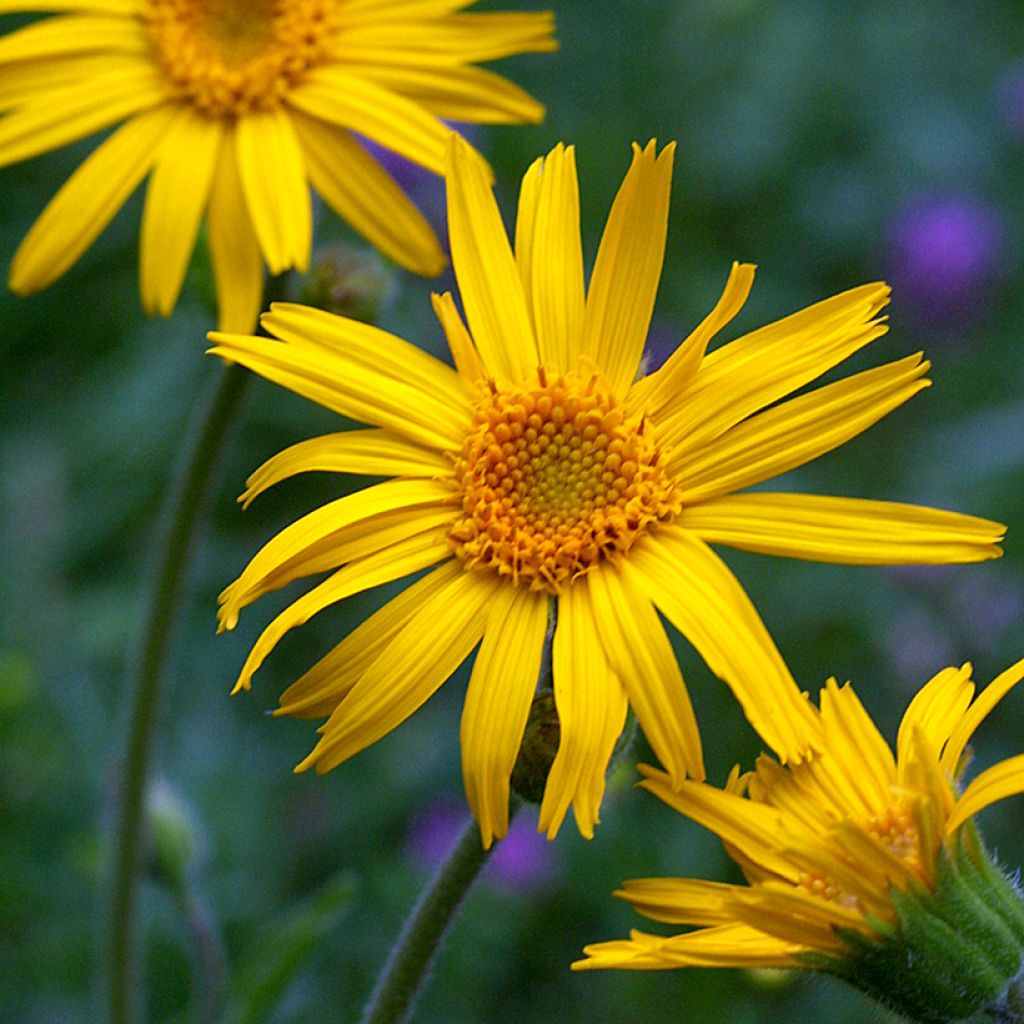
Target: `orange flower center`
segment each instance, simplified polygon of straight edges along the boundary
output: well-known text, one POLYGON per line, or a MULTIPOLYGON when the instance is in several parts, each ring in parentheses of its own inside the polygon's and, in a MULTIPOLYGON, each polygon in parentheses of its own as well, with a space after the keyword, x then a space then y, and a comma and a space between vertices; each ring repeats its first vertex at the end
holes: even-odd
POLYGON ((145 0, 140 16, 152 39, 156 59, 179 95, 205 113, 215 117, 237 117, 258 109, 273 109, 309 69, 321 61, 335 27, 338 0, 145 0))
POLYGON ((467 567, 496 573, 533 589, 556 593, 600 562, 620 558, 653 522, 668 521, 681 509, 678 492, 662 469, 659 450, 648 421, 640 417, 628 417, 612 398, 596 389, 596 378, 583 388, 567 377, 551 381, 540 369, 538 387, 501 391, 492 383, 478 402, 474 425, 456 467, 462 485, 462 514, 450 535, 458 555, 467 567))
POLYGON ((919 831, 910 811, 898 802, 881 813, 873 816, 864 823, 865 830, 876 836, 892 853, 915 871, 920 872, 922 863, 921 858, 919 831))

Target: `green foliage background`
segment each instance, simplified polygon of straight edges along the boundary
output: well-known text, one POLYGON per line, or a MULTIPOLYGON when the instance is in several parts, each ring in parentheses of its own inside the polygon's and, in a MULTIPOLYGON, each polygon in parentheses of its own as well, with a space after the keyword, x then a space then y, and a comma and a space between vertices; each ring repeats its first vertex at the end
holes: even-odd
MULTIPOLYGON (((852 680, 889 737, 911 693, 941 666, 971 659, 983 683, 1024 653, 1024 289, 1020 286, 1024 136, 1007 118, 1000 85, 1024 57, 1024 25, 1017 0, 850 0, 555 1, 562 52, 499 65, 549 105, 543 126, 487 129, 474 136, 494 163, 502 207, 511 215, 518 179, 530 161, 560 140, 578 144, 586 249, 591 258, 634 139, 679 140, 667 258, 656 313, 657 336, 677 341, 711 309, 734 258, 760 264, 753 297, 727 338, 857 283, 900 273, 887 242, 900 211, 917 195, 969 193, 997 208, 1006 233, 1001 268, 963 323, 929 323, 905 296, 894 294, 891 331, 857 365, 876 364, 924 348, 933 361, 934 386, 856 441, 785 480, 790 489, 914 501, 970 511, 1010 525, 1003 561, 933 570, 833 567, 727 553, 800 681, 814 692, 829 675, 852 680)), ((123 731, 125 672, 137 642, 167 476, 221 368, 202 354, 210 316, 201 301, 201 266, 172 319, 149 321, 140 314, 135 271, 140 196, 61 282, 31 299, 0 298, 0 333, 5 395, 0 414, 0 1020, 21 1024, 76 1024, 99 1019, 95 988, 112 804, 123 731)), ((247 697, 227 698, 249 643, 292 592, 262 601, 231 635, 214 637, 215 595, 273 531, 357 482, 323 478, 288 482, 243 514, 234 501, 248 472, 281 447, 336 426, 330 415, 261 381, 254 384, 222 470, 192 575, 161 720, 157 774, 191 807, 203 840, 201 887, 222 928, 231 965, 255 992, 261 963, 299 962, 283 996, 263 1019, 279 1024, 354 1020, 427 869, 409 854, 410 823, 436 802, 461 802, 457 738, 464 674, 388 739, 324 778, 290 772, 314 741, 310 723, 269 719, 278 693, 382 597, 355 600, 318 618, 280 647, 247 697), (321 928, 295 913, 341 873, 355 893, 321 928)), ((624 878, 659 874, 735 878, 718 842, 632 786, 643 744, 613 775, 596 839, 586 843, 567 825, 553 847, 546 880, 527 890, 485 880, 472 894, 440 958, 416 1019, 423 1022, 761 1022, 828 1019, 833 1024, 890 1019, 858 996, 829 982, 734 971, 570 974, 584 943, 623 936, 642 921, 609 895, 624 878)), ((166 885, 151 875, 142 890, 149 1018, 160 1023, 192 1019, 192 941, 166 885)), ((0 177, 0 253, 4 261, 92 141, 5 170, 0 177)), ((679 644, 715 782, 760 749, 724 687, 679 644)), ((399 275, 381 325, 438 352, 442 336, 428 309, 430 284, 399 275)), ((979 766, 1023 750, 1024 694, 1012 695, 977 737, 979 766)), ((1007 865, 1024 863, 1024 803, 1018 800, 983 815, 982 828, 1007 865)), ((346 238, 345 229, 321 209, 317 239, 346 238)), ((508 0, 487 9, 536 7, 508 0)))

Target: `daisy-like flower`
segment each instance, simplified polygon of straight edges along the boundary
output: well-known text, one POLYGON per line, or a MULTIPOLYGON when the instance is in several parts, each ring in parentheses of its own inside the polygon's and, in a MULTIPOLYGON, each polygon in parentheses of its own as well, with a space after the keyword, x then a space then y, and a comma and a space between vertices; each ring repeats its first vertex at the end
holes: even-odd
POLYGON ((149 174, 141 231, 140 286, 145 310, 167 315, 176 302, 201 221, 205 217, 223 330, 251 330, 262 302, 263 260, 272 273, 308 267, 312 230, 310 186, 352 227, 397 263, 419 274, 437 275, 446 261, 429 223, 359 141, 361 135, 428 169, 441 174, 449 129, 441 118, 484 123, 538 122, 544 107, 512 83, 474 64, 514 54, 556 49, 550 13, 462 13, 471 0, 2 0, 0 11, 64 11, 0 38, 0 166, 26 159, 117 124, 116 128, 76 170, 36 221, 13 258, 9 285, 21 295, 44 287, 68 270, 149 174))
POLYGON ((742 588, 706 541, 790 556, 845 562, 947 562, 994 558, 1003 528, 983 520, 919 507, 789 494, 732 494, 838 446, 927 385, 919 354, 775 404, 885 332, 878 315, 888 290, 876 283, 839 295, 704 355, 709 339, 739 310, 751 285, 753 267, 735 265, 720 302, 658 372, 636 381, 663 260, 674 146, 638 148, 611 211, 588 286, 584 286, 574 152, 561 146, 531 166, 522 183, 513 253, 479 156, 453 136, 447 170, 450 244, 468 328, 448 292, 433 302, 456 362, 454 369, 384 331, 296 305, 276 304, 261 322, 274 339, 213 334, 214 352, 374 429, 337 433, 301 443, 272 458, 249 479, 243 502, 297 472, 324 470, 395 477, 314 510, 271 540, 221 596, 220 628, 232 629, 244 605, 300 577, 327 570, 335 573, 279 615, 254 645, 235 688, 248 688, 253 674, 284 633, 327 606, 366 588, 434 567, 356 629, 283 694, 278 714, 328 718, 316 748, 298 768, 331 769, 389 732, 425 702, 478 645, 460 728, 465 788, 486 843, 506 832, 509 783, 540 669, 552 602, 558 611, 550 652, 561 739, 541 803, 540 823, 553 837, 571 804, 581 832, 589 837, 598 818, 606 767, 630 705, 673 783, 704 775, 698 726, 659 609, 732 687, 748 715, 785 759, 800 759, 812 745, 815 719, 742 588))
POLYGON ((995 801, 1024 792, 1024 754, 989 767, 962 789, 967 744, 988 713, 1024 675, 1022 659, 975 696, 970 664, 938 672, 912 700, 900 725, 895 757, 850 686, 828 680, 815 715, 824 739, 823 750, 802 763, 785 766, 763 755, 752 772, 742 775, 735 768, 724 790, 690 780, 678 786, 666 773, 643 766, 644 786, 675 809, 718 834, 747 879, 747 886, 671 877, 631 881, 617 894, 650 919, 697 928, 670 938, 633 931, 631 939, 590 945, 574 968, 806 967, 838 974, 917 1021, 957 1021, 987 1007, 999 1021, 1024 1020, 1024 996, 1012 983, 1024 963, 1024 901, 995 867, 979 842, 972 818, 995 801))

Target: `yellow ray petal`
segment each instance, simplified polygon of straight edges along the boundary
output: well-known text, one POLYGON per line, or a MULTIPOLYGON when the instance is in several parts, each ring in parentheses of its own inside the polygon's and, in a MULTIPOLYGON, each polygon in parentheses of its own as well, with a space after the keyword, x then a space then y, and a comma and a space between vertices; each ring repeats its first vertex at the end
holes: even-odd
POLYGON ((190 113, 178 119, 161 144, 147 190, 141 230, 140 288, 143 306, 147 312, 168 316, 176 303, 195 243, 201 217, 207 205, 214 177, 223 132, 219 121, 190 113))
POLYGON ((519 751, 532 699, 537 685, 548 618, 548 595, 511 586, 499 586, 490 604, 486 627, 470 680, 461 721, 460 740, 464 784, 468 802, 479 826, 484 847, 489 848, 494 838, 503 838, 508 829, 509 779, 519 751))
POLYGON ((743 886, 699 880, 676 878, 645 878, 626 881, 622 889, 612 894, 629 902, 633 909, 651 919, 666 923, 706 926, 722 924, 734 920, 727 906, 727 898, 743 886))
POLYGON ((742 922, 782 941, 797 944, 819 951, 843 950, 843 944, 834 931, 839 927, 869 931, 868 927, 856 911, 846 909, 836 903, 817 899, 792 886, 775 886, 765 882, 738 895, 734 905, 735 916, 742 922))
POLYGON ((261 338, 211 332, 209 338, 216 344, 208 352, 248 367, 262 376, 349 418, 394 431, 423 446, 452 451, 461 447, 465 432, 453 411, 430 393, 404 383, 384 373, 377 373, 314 349, 297 347, 261 338))
POLYGON ((486 373, 473 341, 455 305, 451 292, 441 294, 433 293, 431 299, 434 311, 443 329, 456 367, 459 373, 467 383, 474 384, 485 379, 486 373))
POLYGON ((401 266, 413 272, 427 276, 435 276, 441 272, 447 262, 432 227, 395 182, 364 148, 346 131, 294 111, 290 116, 303 150, 307 170, 313 187, 334 210, 368 241, 401 266))
POLYGON ((820 744, 820 725, 815 709, 799 690, 751 602, 734 576, 719 558, 698 539, 674 528, 646 536, 629 554, 630 566, 643 576, 643 590, 668 619, 694 645, 713 672, 730 686, 754 727, 783 760, 800 760, 820 744))
POLYGON ((897 736, 897 761, 902 768, 910 759, 912 738, 915 730, 921 729, 931 750, 940 751, 963 716, 974 694, 975 686, 971 679, 972 667, 968 662, 958 669, 950 667, 939 672, 917 692, 904 713, 897 736))
POLYGON ((48 92, 5 116, 0 122, 0 167, 58 148, 133 115, 158 105, 170 98, 166 82, 148 61, 138 60, 130 64, 115 66, 91 77, 88 81, 48 92))
POLYGON ((487 179, 486 166, 481 157, 467 144, 453 133, 448 154, 447 187, 449 230, 452 259, 468 323, 479 354, 489 373, 517 383, 534 373, 538 363, 538 356, 522 285, 504 227, 487 179))
POLYGON ((576 584, 558 597, 558 619, 552 647, 552 658, 555 701, 560 723, 560 744, 546 784, 537 826, 552 839, 557 833, 571 803, 580 832, 586 838, 592 838, 604 792, 607 768, 615 743, 623 729, 627 710, 626 694, 607 662, 584 587, 576 584))
POLYGON ((424 480, 394 480, 375 485, 333 501, 304 516, 281 531, 265 544, 249 563, 235 582, 220 595, 221 607, 218 614, 221 629, 233 629, 237 622, 238 612, 262 594, 284 585, 292 579, 299 578, 297 574, 281 580, 280 568, 308 551, 321 541, 349 526, 393 510, 442 505, 451 500, 452 490, 450 485, 424 480), (267 584, 272 580, 276 583, 272 588, 267 584))
POLYGON ((236 121, 235 154, 241 183, 251 221, 270 272, 276 274, 293 267, 303 272, 307 269, 312 237, 312 215, 303 154, 288 113, 282 109, 251 112, 236 121))
POLYGON ((12 109, 49 92, 58 92, 72 84, 79 86, 96 74, 104 72, 117 65, 132 65, 135 59, 111 54, 88 54, 24 61, 0 66, 0 110, 12 109))
POLYGON ((453 558, 415 582, 410 584, 347 635, 343 640, 309 669, 281 695, 275 716, 289 715, 304 718, 323 718, 330 715, 343 697, 425 603, 465 570, 453 558))
POLYGON ((574 371, 579 353, 585 300, 580 232, 579 195, 574 148, 558 145, 540 164, 534 164, 523 183, 516 229, 516 260, 530 304, 541 364, 560 373, 574 371))
POLYGON ((84 160, 50 202, 20 245, 11 267, 10 286, 16 293, 23 294, 45 287, 66 271, 93 241, 114 216, 150 169, 161 138, 168 130, 175 116, 174 108, 162 107, 135 117, 116 131, 84 160))
POLYGON ((741 421, 814 380, 888 330, 878 313, 888 301, 889 288, 882 283, 874 283, 844 292, 724 345, 704 358, 696 375, 662 410, 658 422, 664 441, 683 450, 697 450, 741 421))
POLYGON ((427 111, 418 103, 348 72, 342 65, 327 64, 312 69, 300 84, 288 93, 287 101, 289 105, 325 122, 360 133, 389 149, 437 174, 443 174, 446 140, 451 131, 439 118, 427 111))
POLYGON ((699 780, 705 778, 700 735, 688 693, 671 646, 655 610, 645 591, 646 579, 642 572, 633 573, 627 560, 618 571, 608 566, 589 575, 587 582, 597 629, 610 664, 624 686, 631 706, 652 748, 675 782, 690 776, 699 780))
POLYGON ((739 423, 703 448, 675 453, 666 462, 667 471, 677 477, 685 505, 699 503, 756 484, 808 462, 852 439, 931 383, 922 378, 931 365, 917 354, 899 361, 868 370, 783 403, 739 423))
POLYGON ((1006 531, 1001 524, 958 513, 900 503, 814 495, 761 492, 726 496, 683 509, 675 523, 709 542, 772 555, 847 564, 937 564, 981 561, 999 557, 1001 550, 997 545, 1006 531))
POLYGON ((299 474, 313 471, 388 476, 427 477, 432 479, 452 476, 452 461, 441 454, 411 443, 399 436, 377 429, 340 432, 313 438, 293 445, 269 459, 247 478, 245 491, 238 500, 246 507, 261 493, 278 483, 299 474))
POLYGON ((91 11, 99 13, 132 14, 137 10, 139 0, 0 0, 0 13, 46 12, 53 11, 91 11))
POLYGON ((493 581, 475 573, 462 573, 440 592, 424 602, 418 611, 362 676, 321 729, 323 735, 311 754, 295 768, 299 772, 315 765, 319 775, 330 770, 387 734, 415 711, 443 684, 473 650, 483 634, 488 602, 496 595, 493 581))
POLYGON ((65 57, 94 51, 142 53, 148 52, 149 44, 141 24, 133 19, 102 14, 84 13, 42 20, 0 37, 0 63, 44 58, 65 57))
POLYGON ((972 817, 990 805, 1002 799, 1024 792, 1024 754, 1005 760, 983 772, 970 783, 958 801, 946 825, 946 835, 951 836, 972 817))
POLYGON ((470 389, 452 368, 418 347, 394 335, 368 324, 307 306, 288 303, 273 303, 270 312, 260 317, 264 330, 288 342, 291 347, 323 349, 335 359, 354 362, 364 369, 391 376, 422 392, 421 403, 428 403, 441 414, 447 409, 446 419, 453 421, 461 435, 468 428, 471 409, 470 389))
POLYGON ((406 576, 435 564, 448 556, 447 531, 443 528, 416 534, 403 541, 390 544, 364 558, 349 563, 312 590, 292 603, 267 626, 252 647, 240 672, 232 693, 250 689, 252 677, 269 654, 288 631, 302 625, 325 608, 357 593, 406 576))
POLYGON ((711 339, 738 314, 749 294, 754 280, 755 265, 734 262, 722 294, 714 308, 673 353, 659 370, 637 381, 629 391, 628 404, 631 411, 643 411, 655 416, 667 405, 673 402, 696 374, 711 339))
POLYGON ((582 351, 597 364, 618 396, 624 396, 635 377, 646 340, 663 262, 675 143, 667 144, 658 156, 653 139, 642 151, 635 143, 633 161, 613 204, 601 241, 591 277, 583 320, 582 351))
POLYGON ((1024 676, 1024 659, 1021 659, 998 676, 986 687, 980 693, 954 727, 948 742, 943 749, 940 762, 944 770, 952 776, 956 771, 965 747, 978 727, 996 705, 1024 676))

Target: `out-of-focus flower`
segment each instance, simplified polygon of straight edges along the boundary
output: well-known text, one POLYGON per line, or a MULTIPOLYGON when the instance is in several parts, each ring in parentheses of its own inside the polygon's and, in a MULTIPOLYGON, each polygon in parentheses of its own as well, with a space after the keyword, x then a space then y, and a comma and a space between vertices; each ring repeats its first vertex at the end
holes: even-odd
POLYGON ((915 198, 897 216, 890 231, 889 244, 890 276, 897 293, 923 327, 930 330, 953 331, 984 313, 1005 262, 1006 236, 1002 218, 997 208, 966 192, 915 198))
MULTIPOLYGON (((525 819, 513 819, 508 833, 495 849, 483 871, 483 877, 501 888, 522 890, 535 888, 549 879, 554 869, 553 848, 525 819)), ((436 803, 413 821, 408 844, 410 855, 419 864, 432 869, 444 862, 464 825, 466 813, 452 803, 436 803)))
POLYGON ((870 284, 836 296, 705 354, 710 339, 739 311, 752 285, 753 266, 735 264, 718 305, 655 373, 636 380, 663 260, 674 146, 639 148, 609 215, 588 288, 584 282, 574 150, 560 146, 531 166, 522 183, 513 253, 479 156, 453 135, 447 177, 451 250, 469 328, 448 293, 434 298, 456 369, 391 334, 309 308, 280 304, 261 319, 271 338, 213 333, 214 352, 374 429, 337 433, 300 443, 272 458, 249 479, 243 502, 295 473, 324 470, 395 477, 313 511, 270 540, 221 596, 220 627, 233 628, 243 607, 292 581, 331 569, 335 573, 276 617, 253 646, 235 687, 242 690, 285 632, 337 601, 370 587, 432 569, 355 630, 283 694, 277 713, 328 719, 316 748, 298 767, 327 771, 381 738, 419 708, 479 644, 462 717, 461 741, 465 790, 486 844, 506 831, 510 777, 534 695, 554 602, 552 673, 560 736, 541 802, 540 826, 554 836, 571 805, 582 834, 592 836, 605 786, 605 772, 630 706, 674 784, 703 774, 701 736, 659 611, 693 643, 783 759, 802 759, 815 744, 815 718, 740 584, 709 546, 709 541, 774 555, 856 564, 971 561, 996 557, 1003 527, 984 520, 921 507, 858 499, 769 492, 732 493, 792 469, 844 443, 925 387, 928 364, 915 354, 783 401, 884 333, 885 284, 870 284))
POLYGON ((999 872, 979 842, 972 818, 995 801, 1024 792, 1024 754, 987 768, 962 789, 969 739, 998 702, 1024 675, 1023 659, 995 679, 976 699, 970 664, 940 671, 913 698, 900 725, 895 757, 850 687, 829 681, 821 694, 822 751, 800 764, 785 766, 763 755, 752 772, 742 775, 735 768, 723 790, 690 780, 674 787, 666 773, 645 767, 642 785, 675 809, 718 834, 747 879, 746 886, 672 877, 629 881, 618 894, 651 919, 697 928, 669 938, 635 931, 629 940, 591 944, 575 968, 653 969, 688 966, 807 967, 842 977, 918 1022, 958 1021, 986 1008, 998 1021, 1024 1021, 1019 985, 1024 954, 1024 903, 1015 886, 999 872))
POLYGON ((1011 133, 1019 139, 1024 139, 1024 61, 1011 65, 998 80, 995 93, 995 100, 1003 121, 1011 133))
POLYGON ((308 265, 312 231, 310 185, 355 229, 397 263, 417 273, 437 275, 446 261, 432 228, 395 182, 356 139, 355 132, 439 175, 443 169, 447 126, 441 118, 487 123, 537 122, 544 108, 512 83, 474 64, 514 54, 555 49, 551 13, 461 13, 473 1, 300 0, 7 0, 2 11, 64 10, 0 38, 0 80, 3 86, 0 166, 14 163, 120 123, 80 166, 39 217, 15 255, 9 281, 15 292, 25 294, 50 284, 75 262, 146 176, 150 176, 141 228, 140 284, 146 311, 169 314, 176 302, 201 221, 205 215, 223 330, 251 330, 262 301, 263 260, 272 274, 308 265))

